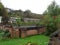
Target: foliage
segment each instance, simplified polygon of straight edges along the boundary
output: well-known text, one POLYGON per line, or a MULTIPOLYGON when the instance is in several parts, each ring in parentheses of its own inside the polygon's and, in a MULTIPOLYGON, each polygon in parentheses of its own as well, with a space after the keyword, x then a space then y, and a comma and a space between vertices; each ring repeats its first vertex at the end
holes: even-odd
POLYGON ((2 28, 1 30, 0 28, 0 33, 3 32, 2 28))
POLYGON ((57 28, 60 29, 60 15, 58 15, 56 19, 57 24, 57 28))
POLYGON ((41 20, 42 25, 45 25, 47 29, 45 33, 46 35, 50 35, 52 33, 57 30, 57 24, 56 26, 57 22, 55 18, 54 20, 53 16, 52 18, 51 15, 44 15, 44 17, 42 21, 41 20))
POLYGON ((44 14, 44 18, 43 22, 45 23, 42 24, 45 24, 47 28, 47 30, 45 34, 49 35, 58 29, 59 29, 60 25, 59 27, 60 19, 60 15, 59 17, 60 11, 60 9, 59 4, 58 6, 54 0, 48 7, 46 11, 45 9, 45 12, 42 14, 44 14))
POLYGON ((5 18, 8 18, 8 14, 6 10, 0 1, 0 16, 2 16, 2 23, 4 24, 8 23, 8 19, 5 18))
POLYGON ((25 22, 21 19, 16 19, 16 23, 13 25, 22 26, 38 26, 38 22, 40 21, 34 22, 36 21, 29 21, 25 22))
POLYGON ((3 34, 2 38, 9 38, 10 37, 10 33, 9 30, 5 30, 3 34))
POLYGON ((55 16, 60 14, 60 8, 56 3, 54 0, 48 7, 46 11, 45 9, 45 12, 42 14, 52 15, 50 16, 55 16))
POLYGON ((10 32, 8 30, 4 30, 0 29, 0 40, 4 40, 8 38, 10 38, 10 32))
POLYGON ((31 18, 30 14, 31 16, 32 14, 30 10, 26 10, 24 13, 26 17, 31 18))
POLYGON ((10 12, 8 12, 8 14, 10 17, 14 17, 25 18, 38 18, 38 19, 42 18, 42 15, 40 14, 33 13, 29 10, 24 11, 20 10, 13 10, 8 8, 7 10, 10 10, 10 12))
POLYGON ((10 17, 2 17, 2 23, 4 24, 8 24, 9 18, 10 17))
POLYGON ((16 19, 16 25, 20 26, 22 23, 21 19, 16 19))

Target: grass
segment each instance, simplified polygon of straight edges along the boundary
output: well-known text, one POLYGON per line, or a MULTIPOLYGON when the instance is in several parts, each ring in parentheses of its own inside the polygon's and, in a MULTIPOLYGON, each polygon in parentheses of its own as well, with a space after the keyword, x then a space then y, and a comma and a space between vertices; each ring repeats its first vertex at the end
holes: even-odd
POLYGON ((4 40, 0 40, 0 45, 24 45, 28 42, 31 41, 33 43, 38 43, 38 45, 47 45, 49 40, 49 37, 42 35, 37 35, 33 36, 27 37, 23 39, 22 38, 14 39, 4 40))

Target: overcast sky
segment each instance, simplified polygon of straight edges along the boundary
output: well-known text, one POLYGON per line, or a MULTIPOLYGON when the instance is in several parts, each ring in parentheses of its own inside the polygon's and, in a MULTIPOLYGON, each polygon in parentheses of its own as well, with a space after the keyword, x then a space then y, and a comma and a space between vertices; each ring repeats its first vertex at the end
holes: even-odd
MULTIPOLYGON (((53 0, 1 0, 1 1, 5 7, 6 7, 17 10, 20 9, 24 11, 28 9, 32 11, 33 13, 37 13, 41 14, 46 10, 48 6, 53 0)), ((60 6, 60 0, 56 0, 56 1, 60 6)))

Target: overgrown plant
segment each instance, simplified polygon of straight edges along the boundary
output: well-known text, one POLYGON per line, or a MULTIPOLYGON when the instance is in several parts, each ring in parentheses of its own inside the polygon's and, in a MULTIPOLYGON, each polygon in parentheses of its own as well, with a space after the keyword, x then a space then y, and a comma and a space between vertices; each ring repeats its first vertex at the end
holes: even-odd
POLYGON ((10 38, 11 35, 10 34, 9 30, 5 30, 3 33, 2 37, 3 39, 10 38))

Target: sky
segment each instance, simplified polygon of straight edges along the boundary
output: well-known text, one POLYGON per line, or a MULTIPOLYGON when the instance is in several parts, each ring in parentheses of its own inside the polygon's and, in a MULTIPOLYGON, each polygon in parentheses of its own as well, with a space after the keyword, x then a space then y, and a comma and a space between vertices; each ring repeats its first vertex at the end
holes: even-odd
MULTIPOLYGON (((7 7, 15 10, 19 10, 20 9, 24 11, 27 10, 31 10, 31 12, 39 14, 42 14, 47 8, 49 4, 52 4, 50 3, 54 0, 1 0, 1 1, 5 7, 7 7)), ((60 0, 55 0, 57 4, 59 4, 60 6, 60 0)))

